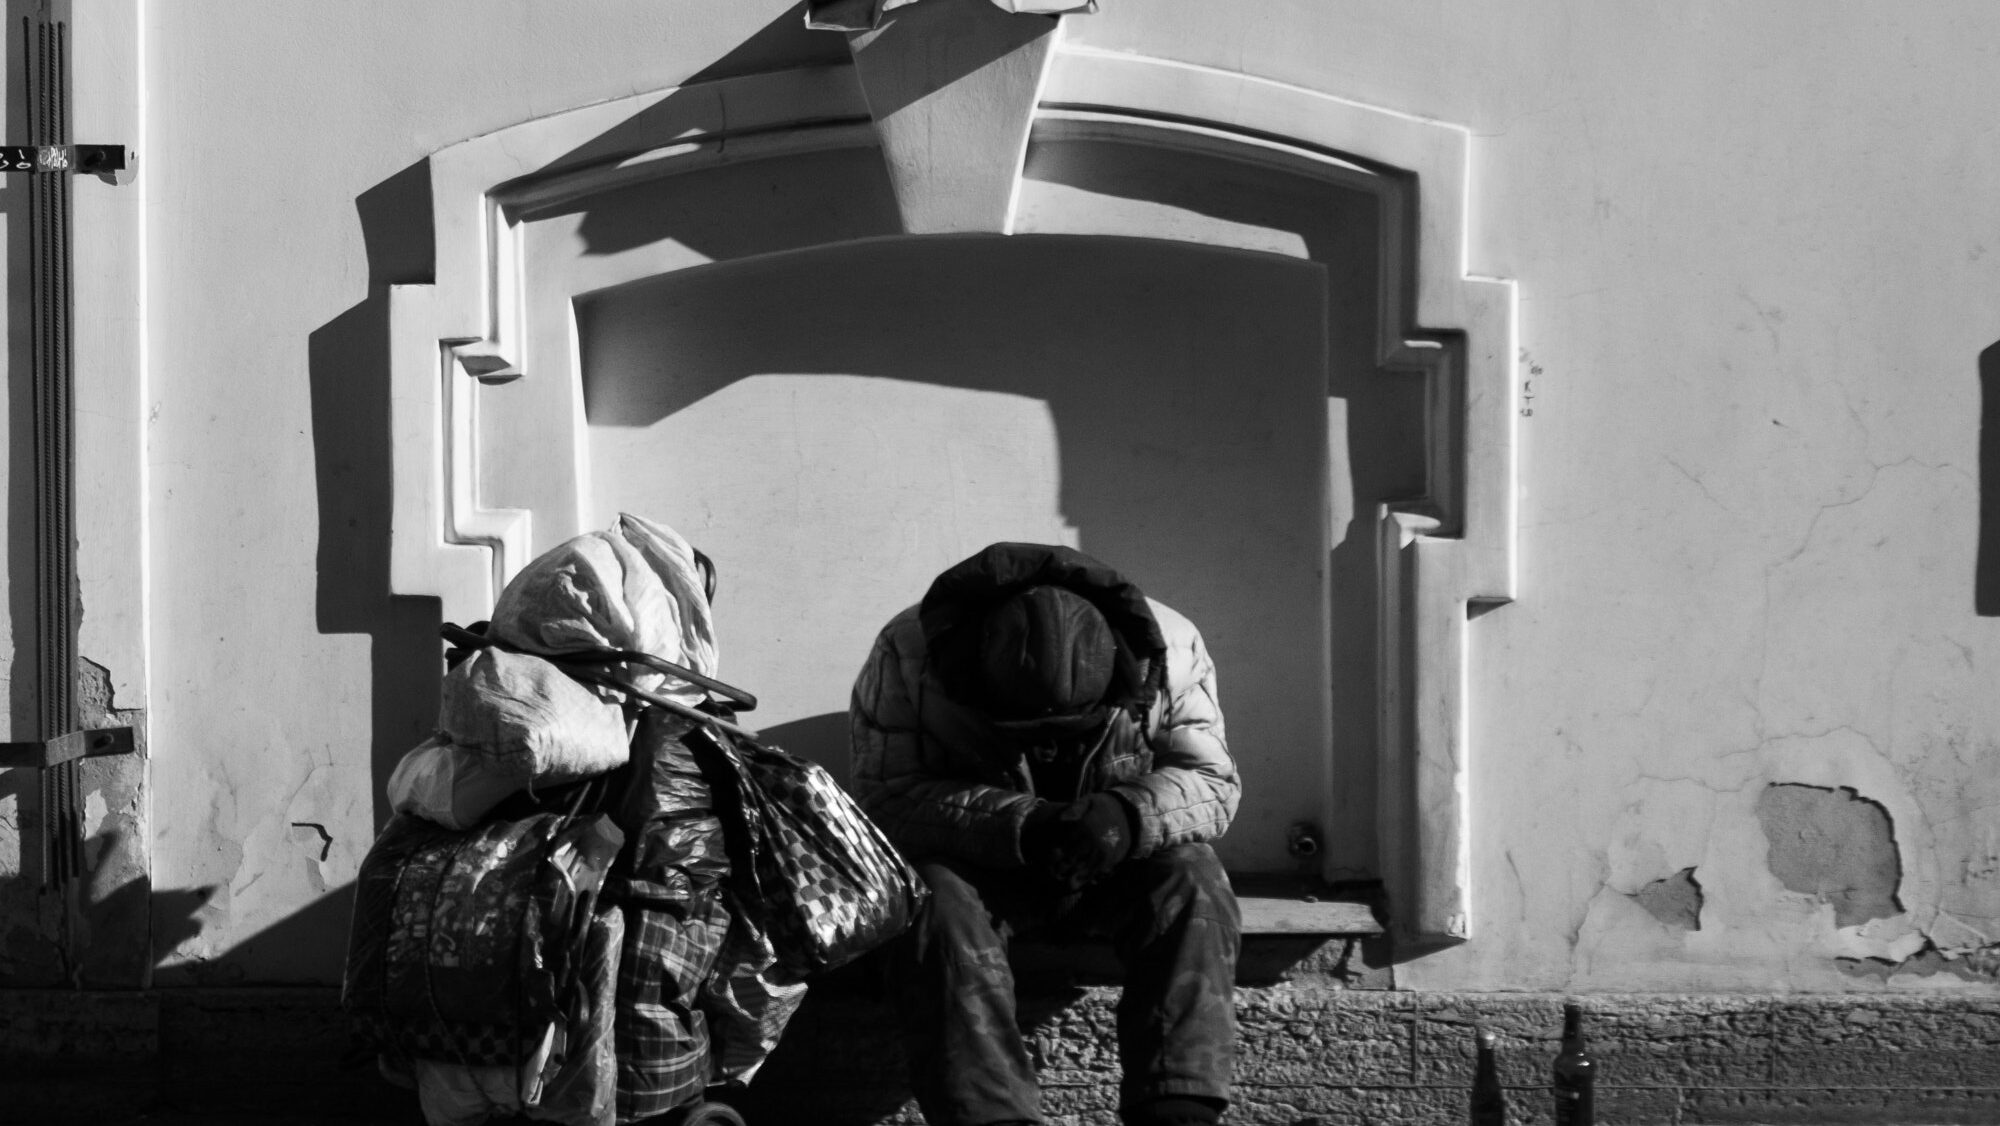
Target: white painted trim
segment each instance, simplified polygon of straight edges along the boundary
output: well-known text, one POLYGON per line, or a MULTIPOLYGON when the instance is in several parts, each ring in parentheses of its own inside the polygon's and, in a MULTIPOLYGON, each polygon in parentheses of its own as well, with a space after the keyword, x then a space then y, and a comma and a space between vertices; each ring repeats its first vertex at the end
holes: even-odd
MULTIPOLYGON (((78 654, 108 668, 121 709, 146 706, 145 432, 144 334, 144 180, 108 184, 87 175, 72 178, 74 327, 75 523, 79 593, 85 612, 79 627, 78 654)), ((142 48, 139 0, 107 0, 77 7, 70 18, 74 137, 80 143, 116 143, 135 148, 143 121, 139 60, 142 48)))
MULTIPOLYGON (((1400 930, 1424 939, 1463 939, 1471 933, 1465 760, 1471 741, 1466 689, 1470 606, 1516 596, 1515 299, 1513 283, 1472 273, 1467 259, 1472 137, 1464 128, 1243 74, 1081 48, 1058 47, 1046 78, 1038 129, 1110 135, 1270 164, 1375 193, 1382 202, 1385 288, 1377 351, 1382 366, 1421 372, 1430 383, 1431 496, 1408 512, 1384 514, 1382 687, 1385 869, 1400 930)), ((444 149, 431 159, 438 255, 435 287, 396 287, 391 304, 396 499, 391 571, 393 591, 443 597, 448 617, 480 617, 502 582, 528 560, 542 513, 481 508, 477 399, 558 376, 521 368, 524 355, 567 357, 563 389, 541 388, 576 401, 556 415, 536 460, 572 474, 557 495, 574 511, 549 514, 538 534, 560 539, 589 507, 573 316, 561 319, 571 338, 523 348, 527 317, 522 228, 549 206, 720 161, 768 158, 829 147, 871 145, 865 101, 848 67, 818 67, 650 93, 538 119, 444 149)))

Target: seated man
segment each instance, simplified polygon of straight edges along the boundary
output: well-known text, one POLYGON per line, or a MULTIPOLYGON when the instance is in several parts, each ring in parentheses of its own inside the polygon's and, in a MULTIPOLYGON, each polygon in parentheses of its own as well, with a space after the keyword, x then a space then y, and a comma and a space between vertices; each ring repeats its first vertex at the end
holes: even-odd
POLYGON ((931 1126, 1041 1123, 1039 1088, 1019 1033, 1005 943, 1008 933, 1110 938, 1127 971, 1116 1020, 1123 1075, 1120 1112, 1130 1126, 1211 1126, 1228 1102, 1235 1038, 1232 991, 1240 922, 1234 896, 1209 842, 1224 832, 1238 804, 1239 784, 1225 744, 1212 664, 1195 626, 1100 563, 1073 548, 1000 542, 940 574, 920 604, 903 611, 883 628, 854 687, 850 712, 854 789, 864 806, 926 877, 934 898, 895 956, 915 1093, 931 1126))

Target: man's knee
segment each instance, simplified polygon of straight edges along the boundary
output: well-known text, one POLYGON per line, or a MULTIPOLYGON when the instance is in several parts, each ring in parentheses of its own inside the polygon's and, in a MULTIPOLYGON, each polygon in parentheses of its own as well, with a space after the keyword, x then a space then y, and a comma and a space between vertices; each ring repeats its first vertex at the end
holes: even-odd
POLYGON ((939 862, 923 862, 915 866, 932 892, 915 929, 923 933, 932 947, 948 954, 1002 947, 1003 941, 993 922, 990 909, 978 887, 954 866, 939 862))
POLYGON ((1179 845, 1157 851, 1137 863, 1144 866, 1147 895, 1156 916, 1204 918, 1222 927, 1232 936, 1240 931, 1240 916, 1237 901, 1226 874, 1212 847, 1204 843, 1179 845))

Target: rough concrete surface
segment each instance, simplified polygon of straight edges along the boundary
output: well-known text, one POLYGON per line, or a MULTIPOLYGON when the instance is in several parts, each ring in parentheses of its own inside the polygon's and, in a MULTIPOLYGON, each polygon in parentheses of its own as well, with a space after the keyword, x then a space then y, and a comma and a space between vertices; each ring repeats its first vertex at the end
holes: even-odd
POLYGON ((1635 901, 1664 925, 1677 930, 1700 931, 1700 914, 1703 904, 1702 888, 1694 876, 1695 868, 1689 867, 1669 876, 1652 881, 1633 895, 1635 901))
MULTIPOLYGON (((1583 996, 1586 1034, 1599 1068, 1599 1121, 1611 1123, 1931 1124, 2000 1122, 2000 999, 1907 995, 1583 996)), ((324 989, 221 989, 128 993, 0 992, 0 1122, 112 1122, 290 1124, 416 1123, 414 1097, 379 1080, 371 1068, 341 1066, 349 1042, 335 991, 324 989)), ((1472 1072, 1474 1027, 1495 1030, 1514 1123, 1536 1126, 1548 1120, 1543 1078, 1557 1047, 1564 996, 1549 994, 1414 994, 1283 985, 1240 990, 1238 1012, 1242 1037, 1233 1123, 1266 1126, 1360 1126, 1365 1123, 1462 1121, 1472 1072)), ((813 995, 754 1088, 757 1123, 910 1126, 921 1122, 908 1098, 892 1012, 878 999, 852 987, 813 995)), ((1094 988, 1037 995, 1023 1006, 1022 1021, 1044 1080, 1046 1111, 1059 1126, 1115 1126, 1117 1063, 1112 1018, 1116 989, 1094 988)))
POLYGON ((1768 862, 1771 871, 1788 890, 1819 896, 1834 905, 1837 927, 1857 926, 1872 919, 1893 917, 1904 910, 1896 895, 1901 879, 1901 862, 1891 819, 1879 803, 1861 796, 1852 787, 1826 787, 1789 783, 1772 783, 1760 794, 1756 809, 1770 847, 1768 862))

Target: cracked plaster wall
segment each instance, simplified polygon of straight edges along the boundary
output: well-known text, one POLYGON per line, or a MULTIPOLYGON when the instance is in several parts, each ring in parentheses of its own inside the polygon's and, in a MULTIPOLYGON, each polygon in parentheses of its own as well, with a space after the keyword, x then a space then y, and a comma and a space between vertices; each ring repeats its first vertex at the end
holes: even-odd
MULTIPOLYGON (((1987 186, 2000 180, 2000 148, 1984 143, 2000 77, 1983 48, 2000 30, 1990 6, 1583 6, 1552 0, 1448 8, 1273 0, 1253 12, 1200 0, 1147 0, 1071 21, 1070 43, 1238 70, 1468 127, 1472 135, 1471 265, 1519 281, 1522 374, 1536 367, 1532 415, 1520 421, 1522 600, 1472 627, 1474 942, 1399 966, 1398 983, 1413 988, 1663 990, 1991 988, 1923 960, 1969 965, 2000 938, 2000 699, 1989 689, 2000 627, 1972 612, 1979 404, 1974 358, 2000 335, 1987 186), (1902 866, 1898 914, 1843 928, 1825 897, 1789 889, 1772 870, 1756 802, 1772 783, 1849 788, 1887 811, 1902 866), (1702 893, 1699 930, 1663 923, 1643 902, 1646 887, 1691 868, 1702 893)), ((452 0, 374 14, 240 1, 217 10, 148 9, 152 336, 149 415, 156 888, 186 907, 196 933, 175 932, 163 980, 335 980, 345 915, 313 912, 350 880, 373 830, 371 638, 322 623, 308 337, 368 296, 356 198, 440 146, 544 113, 679 81, 785 13, 788 3, 615 0, 582 20, 554 7, 452 0)))

